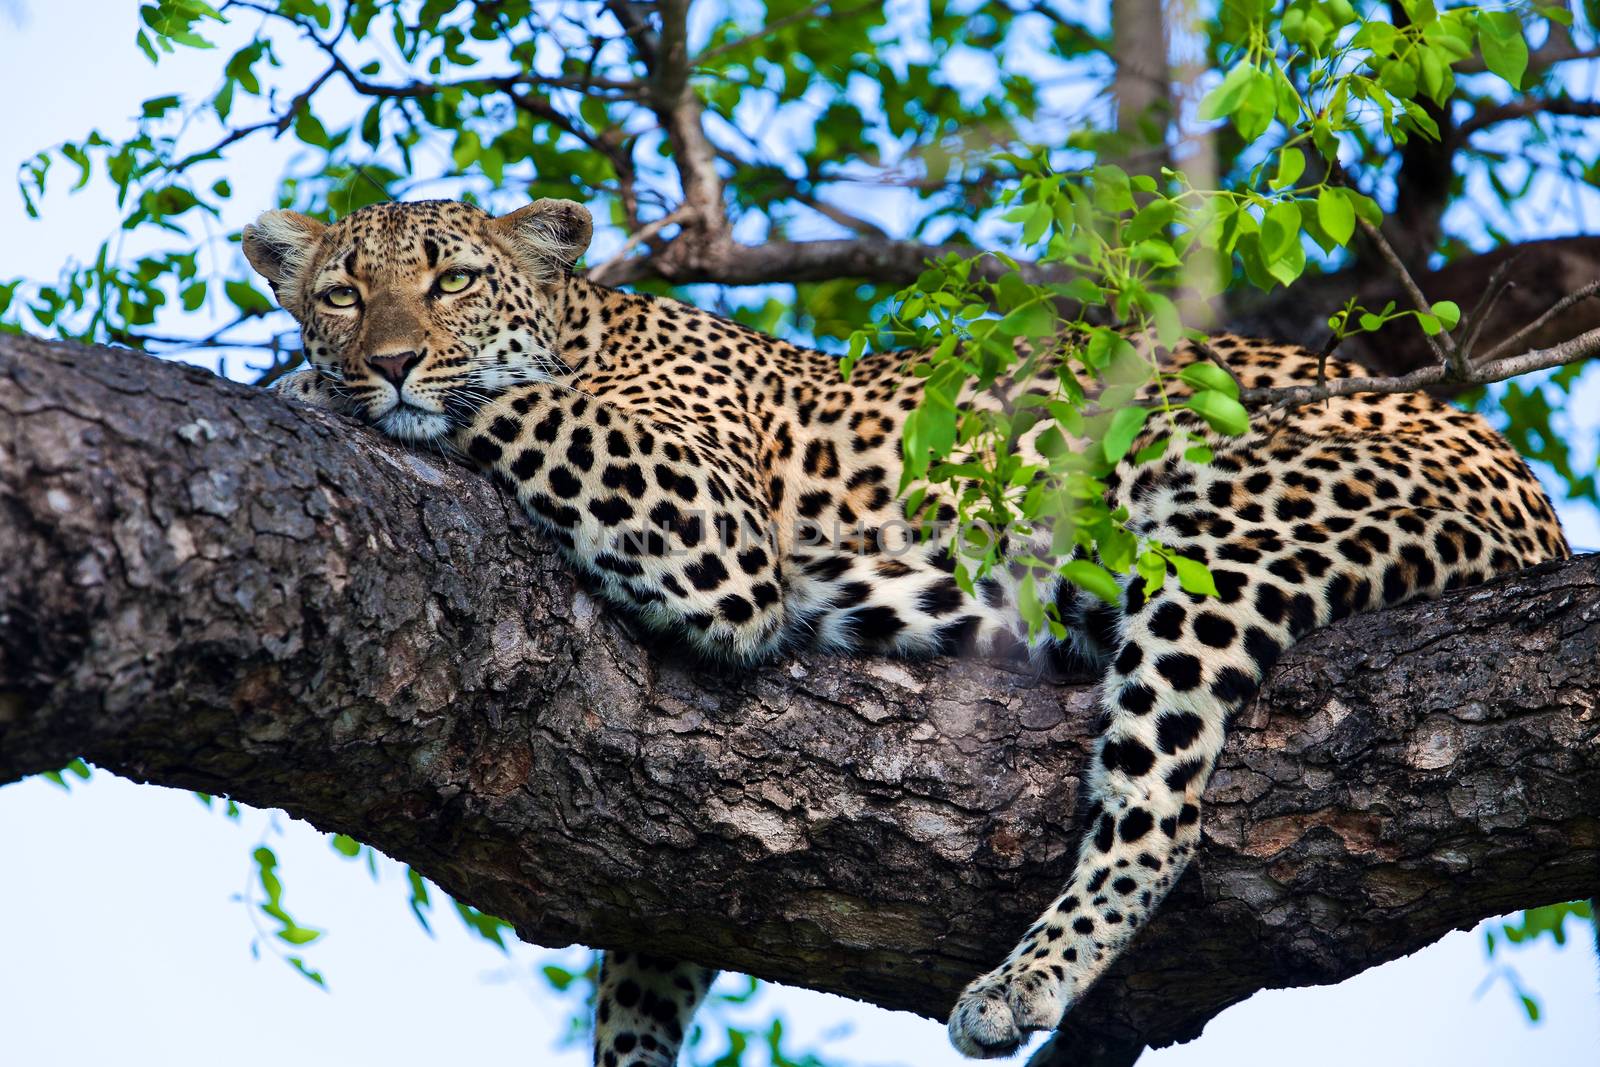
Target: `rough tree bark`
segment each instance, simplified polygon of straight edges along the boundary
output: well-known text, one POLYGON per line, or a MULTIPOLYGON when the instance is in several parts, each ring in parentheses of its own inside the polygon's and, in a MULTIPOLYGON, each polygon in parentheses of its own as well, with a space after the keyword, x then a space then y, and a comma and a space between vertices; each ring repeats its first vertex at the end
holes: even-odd
MULTIPOLYGON (((0 337, 0 783, 83 757, 133 779, 230 795, 372 843, 543 944, 629 945, 941 1017, 966 979, 996 962, 1066 873, 1077 770, 1092 736, 1091 688, 1000 665, 797 656, 757 670, 721 674, 640 642, 584 592, 491 484, 436 457, 409 453, 357 426, 192 369, 121 351, 0 337)), ((1294 650, 1247 712, 1209 791, 1205 850, 1136 949, 1071 1017, 1055 1048, 1080 1063, 1124 1062, 1142 1046, 1192 1038, 1215 1012, 1261 988, 1336 981, 1489 915, 1592 893, 1600 854, 1599 559, 1591 557, 1335 627, 1294 650)))

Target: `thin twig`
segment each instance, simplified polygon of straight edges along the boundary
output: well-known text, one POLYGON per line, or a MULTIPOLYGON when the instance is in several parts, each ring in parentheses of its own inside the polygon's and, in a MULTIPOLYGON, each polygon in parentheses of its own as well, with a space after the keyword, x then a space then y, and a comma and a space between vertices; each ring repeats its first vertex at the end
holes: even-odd
POLYGON ((839 225, 872 238, 889 239, 887 231, 871 221, 851 213, 823 199, 814 191, 817 184, 826 179, 820 179, 812 172, 802 179, 791 178, 781 167, 773 163, 746 160, 734 153, 718 148, 717 156, 736 168, 742 168, 754 171, 762 180, 783 187, 782 196, 801 203, 839 225))
POLYGON ((658 45, 657 35, 652 31, 644 17, 636 9, 636 0, 607 0, 606 6, 623 30, 640 60, 648 69, 653 66, 658 45))
POLYGON ((1483 326, 1492 310, 1509 285, 1505 277, 1520 257, 1520 253, 1513 253, 1496 266, 1491 273, 1485 289, 1469 315, 1463 328, 1459 350, 1464 361, 1471 362, 1483 326))
POLYGON ((589 281, 603 285, 613 283, 609 280, 614 276, 621 277, 629 254, 633 249, 655 237, 660 231, 670 225, 680 222, 687 212, 681 207, 669 214, 645 224, 629 236, 619 250, 607 261, 591 269, 587 276, 589 281))
POLYGON ((1558 315, 1577 303, 1594 296, 1600 292, 1600 279, 1586 285, 1562 298, 1530 324, 1524 327, 1505 340, 1499 343, 1484 356, 1486 360, 1497 358, 1502 352, 1517 347, 1558 315))
MULTIPOLYGON (((1405 290, 1419 313, 1432 314, 1431 305, 1420 289, 1409 270, 1377 226, 1358 216, 1358 222, 1363 232, 1376 248, 1405 290)), ((1428 343, 1435 353, 1441 365, 1453 366, 1457 373, 1463 373, 1466 369, 1459 359, 1459 355, 1447 332, 1436 336, 1425 334, 1428 343)))

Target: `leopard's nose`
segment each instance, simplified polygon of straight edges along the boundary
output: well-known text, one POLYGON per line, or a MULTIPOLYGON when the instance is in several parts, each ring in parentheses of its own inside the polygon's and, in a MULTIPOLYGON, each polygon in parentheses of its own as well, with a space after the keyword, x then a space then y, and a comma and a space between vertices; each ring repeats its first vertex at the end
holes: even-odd
POLYGON ((401 385, 408 374, 421 361, 421 355, 416 350, 382 355, 369 355, 366 361, 371 368, 397 388, 401 385))

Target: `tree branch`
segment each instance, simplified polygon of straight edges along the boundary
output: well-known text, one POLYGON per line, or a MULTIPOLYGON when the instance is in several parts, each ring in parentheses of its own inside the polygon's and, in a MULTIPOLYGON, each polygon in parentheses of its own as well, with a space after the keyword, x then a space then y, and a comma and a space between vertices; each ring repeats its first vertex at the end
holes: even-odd
MULTIPOLYGON (((1475 365, 1458 368, 1455 363, 1427 366, 1402 376, 1379 378, 1363 377, 1328 380, 1318 385, 1277 388, 1248 388, 1240 390, 1240 399, 1246 403, 1274 407, 1297 406, 1339 396, 1410 393, 1437 386, 1445 386, 1456 390, 1503 381, 1540 370, 1549 369, 1600 355, 1600 328, 1545 349, 1533 349, 1517 355, 1497 358, 1475 365)), ((1528 329, 1532 333, 1537 323, 1528 329)))
POLYGON ((1600 101, 1582 101, 1564 97, 1549 98, 1536 96, 1526 96, 1502 103, 1480 108, 1459 125, 1456 134, 1459 139, 1501 123, 1525 118, 1538 114, 1587 118, 1600 117, 1600 101))
MULTIPOLYGON (((0 337, 0 782, 61 766, 78 754, 134 779, 231 795, 373 843, 539 943, 636 947, 941 1016, 965 980, 997 961, 1056 888, 1068 864, 1076 777, 1094 731, 1093 690, 998 665, 798 656, 757 670, 718 673, 637 643, 587 594, 488 480, 399 448, 358 426, 185 367, 126 352, 0 337)), ((1056 1047, 1094 1065, 1131 1046, 1191 1038, 1211 1015, 1259 988, 1336 981, 1489 915, 1592 893, 1600 850, 1600 559, 1591 557, 1526 573, 1481 589, 1342 623, 1297 647, 1241 718, 1209 792, 1203 853, 1131 954, 1072 1015, 1056 1047)))
MULTIPOLYGON (((954 244, 932 245, 923 242, 864 238, 769 243, 757 247, 730 242, 687 262, 662 256, 630 258, 606 276, 606 284, 629 284, 655 276, 679 284, 702 282, 729 285, 809 282, 841 278, 857 278, 889 284, 907 284, 925 270, 927 262, 953 252, 970 257, 983 251, 970 245, 954 244)), ((1064 269, 1019 261, 1021 276, 1031 282, 1062 281, 1070 277, 1064 269)), ((975 271, 975 276, 996 277, 1008 270, 1000 260, 987 256, 975 271)))
MULTIPOLYGON (((1376 249, 1405 292, 1416 311, 1425 314, 1431 313, 1431 304, 1400 257, 1384 236, 1380 228, 1363 218, 1358 218, 1359 228, 1376 249)), ((1425 335, 1428 343, 1437 356, 1440 364, 1451 367, 1460 375, 1465 369, 1447 332, 1437 336, 1425 335)))
MULTIPOLYGON (((1571 236, 1500 247, 1484 254, 1463 257, 1438 270, 1414 275, 1416 286, 1435 300, 1450 299, 1465 309, 1474 307, 1500 274, 1511 282, 1480 324, 1473 349, 1499 356, 1502 344, 1536 321, 1539 329, 1519 337, 1509 349, 1548 348, 1600 326, 1600 300, 1579 300, 1548 314, 1566 295, 1583 292, 1600 274, 1600 237, 1571 236), (1506 275, 1506 263, 1516 260, 1506 275)), ((1318 277, 1305 277, 1289 288, 1266 293, 1240 288, 1229 293, 1233 304, 1219 315, 1228 328, 1244 334, 1300 343, 1314 349, 1321 346, 1327 317, 1354 294, 1363 307, 1375 308, 1409 299, 1397 281, 1378 272, 1355 269, 1318 277)), ((1379 375, 1399 377, 1422 367, 1438 365, 1438 358, 1413 319, 1394 322, 1374 333, 1353 335, 1342 343, 1339 355, 1357 360, 1379 375)))
MULTIPOLYGON (((693 269, 708 259, 714 259, 731 241, 731 227, 724 199, 722 181, 716 169, 717 151, 705 132, 701 105, 690 81, 691 62, 688 49, 687 20, 689 0, 659 0, 661 30, 640 55, 650 73, 649 103, 670 143, 683 194, 680 236, 652 258, 665 261, 661 272, 669 277, 672 270, 693 269)), ((613 5, 613 10, 631 10, 625 0, 613 5)))
POLYGON ((1508 350, 1527 342, 1529 338, 1537 336, 1548 327, 1550 323, 1557 320, 1570 309, 1600 294, 1600 281, 1595 281, 1563 296, 1539 317, 1496 345, 1485 356, 1485 360, 1495 360, 1508 350))
POLYGON ((642 225, 631 233, 624 243, 610 259, 588 270, 587 277, 593 282, 603 285, 615 285, 629 268, 629 255, 638 245, 652 241, 663 229, 681 222, 685 210, 681 207, 648 223, 642 225))

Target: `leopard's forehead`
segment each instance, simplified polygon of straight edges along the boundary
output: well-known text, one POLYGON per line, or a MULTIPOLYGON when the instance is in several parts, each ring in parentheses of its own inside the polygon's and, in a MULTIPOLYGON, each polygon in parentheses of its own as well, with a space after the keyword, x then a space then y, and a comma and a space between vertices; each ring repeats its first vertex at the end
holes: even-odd
POLYGON ((493 216, 473 205, 456 200, 428 200, 413 202, 391 202, 368 205, 347 216, 333 225, 332 230, 351 236, 378 237, 389 235, 409 235, 431 231, 471 234, 484 232, 493 216))
POLYGON ((366 206, 330 226, 322 243, 326 259, 339 263, 352 274, 381 266, 393 268, 436 268, 442 260, 464 253, 486 256, 497 244, 491 230, 492 216, 476 206, 457 201, 433 200, 407 203, 385 203, 366 206))

